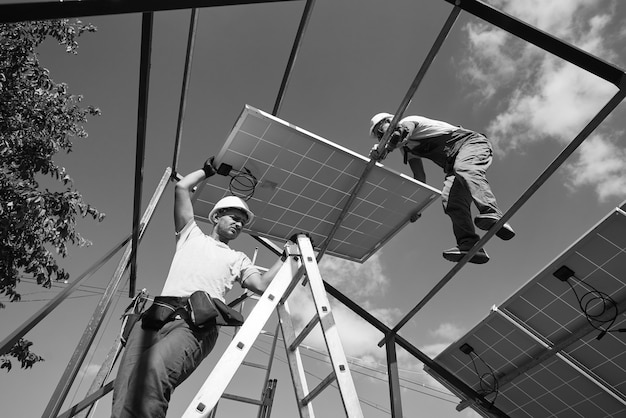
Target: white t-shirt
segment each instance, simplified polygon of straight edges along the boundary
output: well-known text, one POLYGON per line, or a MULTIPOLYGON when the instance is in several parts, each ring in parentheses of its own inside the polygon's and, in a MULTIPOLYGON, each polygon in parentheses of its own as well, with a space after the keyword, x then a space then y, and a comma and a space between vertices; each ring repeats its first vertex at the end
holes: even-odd
POLYGON ((235 281, 242 283, 252 274, 259 271, 253 265, 251 261, 244 253, 232 249, 227 245, 203 233, 193 219, 178 234, 175 253, 161 295, 166 296, 186 297, 191 295, 194 291, 203 290, 207 292, 213 297, 225 301, 224 297, 226 292, 231 289, 235 281))

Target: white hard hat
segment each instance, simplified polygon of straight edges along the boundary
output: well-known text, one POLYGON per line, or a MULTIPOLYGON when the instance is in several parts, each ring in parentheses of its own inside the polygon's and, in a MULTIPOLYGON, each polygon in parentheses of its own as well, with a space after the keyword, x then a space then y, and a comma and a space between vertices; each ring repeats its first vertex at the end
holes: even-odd
POLYGON ((393 119, 393 115, 389 113, 384 112, 376 114, 372 118, 370 124, 369 132, 370 136, 377 138, 376 137, 374 133, 374 129, 376 125, 385 119, 393 119))
POLYGON ((247 214, 248 219, 244 226, 249 225, 252 221, 254 217, 253 212, 249 208, 245 201, 240 198, 236 196, 226 196, 218 201, 213 208, 209 214, 208 217, 211 223, 214 223, 213 219, 213 215, 218 211, 222 209, 231 208, 235 208, 241 210, 247 214))

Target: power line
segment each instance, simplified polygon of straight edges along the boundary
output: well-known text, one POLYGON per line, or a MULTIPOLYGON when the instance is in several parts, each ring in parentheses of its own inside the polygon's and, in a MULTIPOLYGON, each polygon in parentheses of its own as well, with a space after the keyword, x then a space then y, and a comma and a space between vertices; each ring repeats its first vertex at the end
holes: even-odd
MULTIPOLYGON (((424 392, 412 387, 400 384, 401 388, 428 396, 451 403, 457 403, 457 401, 443 398, 443 397, 424 392)), ((453 395, 416 381, 404 378, 401 378, 400 380, 424 387, 426 389, 448 395, 457 398, 453 395)), ((359 400, 365 404, 388 414, 391 414, 390 410, 386 409, 371 401, 359 397, 359 400)), ((388 380, 353 368, 353 372, 379 381, 388 382, 388 380)), ((330 362, 326 359, 313 356, 301 352, 302 356, 329 364, 330 362)), ((319 354, 321 353, 317 350, 309 346, 301 345, 299 346, 305 350, 319 354)), ((266 351, 256 344, 251 347, 269 356, 269 351, 266 351)), ((321 381, 322 378, 305 369, 305 373, 321 381)), ((347 359, 351 365, 368 369, 356 363, 355 361, 347 359)), ((283 363, 287 364, 287 360, 276 355, 275 358, 283 363)), ((262 332, 261 335, 275 337, 270 332, 262 332)), ((373 371, 387 375, 387 373, 373 369, 373 371)), ((330 385, 336 388, 335 383, 330 385)), ((220 330, 220 332, 227 333, 223 330, 220 330)), ((278 338, 282 340, 279 336, 278 338)))

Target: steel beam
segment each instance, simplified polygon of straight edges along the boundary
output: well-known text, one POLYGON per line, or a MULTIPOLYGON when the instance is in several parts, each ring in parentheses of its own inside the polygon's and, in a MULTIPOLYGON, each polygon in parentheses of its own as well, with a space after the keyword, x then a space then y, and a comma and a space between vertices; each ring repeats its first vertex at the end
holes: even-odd
POLYGON ((614 84, 620 88, 623 88, 625 77, 624 71, 615 66, 596 57, 574 46, 488 5, 478 0, 444 0, 474 15, 479 18, 496 26, 532 44, 614 84))
POLYGON ((387 366, 388 382, 390 398, 391 414, 392 418, 402 418, 403 416, 401 397, 401 389, 399 379, 399 373, 397 361, 397 356, 395 342, 395 337, 386 343, 387 366))
POLYGON ((277 116, 280 110, 282 104, 282 100, 287 87, 293 66, 295 62, 302 38, 304 32, 307 26, 315 0, 307 0, 300 22, 297 32, 283 77, 272 113, 272 115, 277 116))
POLYGON ((132 248, 130 264, 129 297, 132 298, 135 296, 135 286, 137 270, 137 258, 141 204, 143 180, 143 174, 145 154, 145 148, 147 124, 151 55, 151 50, 153 27, 153 13, 144 13, 142 17, 142 29, 141 48, 140 69, 139 90, 137 132, 135 159, 134 201, 133 212, 133 227, 132 248))
POLYGON ((81 1, 16 3, 0 5, 0 23, 13 23, 22 21, 43 20, 66 18, 74 18, 90 16, 101 16, 133 13, 165 11, 207 7, 241 5, 284 2, 299 1, 303 0, 173 0, 83 0, 81 1))
POLYGON ((182 84, 181 91, 181 96, 179 106, 179 111, 177 125, 172 168, 172 172, 175 174, 178 170, 178 159, 182 134, 182 128, 186 105, 186 97, 188 89, 188 81, 191 71, 191 66, 193 55, 197 25, 197 9, 193 8, 191 12, 187 45, 182 84))

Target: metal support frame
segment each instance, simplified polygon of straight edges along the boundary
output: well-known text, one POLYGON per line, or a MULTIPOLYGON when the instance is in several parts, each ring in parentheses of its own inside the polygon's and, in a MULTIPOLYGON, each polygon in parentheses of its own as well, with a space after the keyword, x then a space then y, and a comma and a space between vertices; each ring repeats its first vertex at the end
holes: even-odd
POLYGON ((505 31, 573 64, 623 89, 626 77, 624 71, 613 65, 549 34, 534 27, 499 10, 478 0, 444 0, 489 23, 500 28, 505 31))
POLYGON ((87 408, 91 406, 101 398, 113 390, 114 382, 115 381, 111 381, 100 389, 84 398, 84 399, 63 413, 57 416, 57 418, 70 418, 81 412, 87 408))
POLYGON ((178 116, 172 168, 173 174, 176 174, 178 170, 178 159, 182 134, 183 121, 186 105, 186 97, 188 89, 188 80, 190 76, 197 25, 197 10, 195 7, 191 12, 188 38, 184 69, 181 91, 181 96, 179 106, 179 114, 178 116))
MULTIPOLYGON (((118 288, 124 273, 128 266, 131 251, 131 247, 127 246, 125 251, 115 271, 113 276, 87 325, 82 337, 77 346, 42 416, 52 418, 56 417, 83 362, 101 324, 105 315, 109 308, 114 294, 118 288)), ((150 221, 156 207, 168 183, 171 173, 171 169, 167 168, 153 196, 146 209, 142 218, 139 230, 139 237, 141 238, 150 221)))
POLYGON ((85 0, 81 1, 55 2, 50 1, 46 2, 18 3, 0 5, 0 23, 11 23, 30 20, 44 20, 64 18, 77 18, 89 16, 100 16, 122 14, 178 10, 196 8, 223 6, 256 4, 299 1, 303 0, 179 0, 175 1, 167 0, 85 0))
POLYGON ((153 12, 142 14, 142 30, 139 85, 138 116, 137 129, 135 171, 133 217, 133 227, 132 248, 130 264, 129 297, 132 298, 135 296, 135 286, 137 270, 136 261, 137 257, 139 234, 139 229, 143 180, 143 172, 145 156, 145 149, 147 122, 151 55, 151 50, 153 26, 153 12))
POLYGON ((391 416, 395 418, 402 418, 401 389, 400 390, 399 374, 397 362, 397 357, 395 343, 395 338, 392 337, 385 346, 387 358, 387 364, 388 382, 391 404, 391 416))
POLYGON ((27 320, 17 329, 3 340, 0 344, 0 355, 6 355, 19 340, 59 305, 63 301, 75 291, 79 285, 83 283, 86 279, 90 278, 93 273, 101 268, 107 262, 130 241, 132 235, 129 235, 89 268, 87 271, 81 274, 37 312, 27 320))
MULTIPOLYGON (((385 133, 379 144, 380 149, 384 149, 389 139, 394 128, 404 113, 430 65, 433 61, 442 44, 453 25, 460 11, 456 6, 450 14, 443 28, 437 38, 426 59, 417 74, 392 120, 389 128, 385 133)), ((318 260, 321 259, 331 241, 356 198, 358 192, 366 182, 367 178, 377 161, 372 158, 365 167, 357 183, 353 189, 347 201, 330 231, 327 238, 321 246, 318 256, 318 260)))
POLYGON ((308 24, 313 6, 314 6, 315 0, 307 0, 303 12, 292 48, 284 74, 281 83, 275 104, 271 115, 278 116, 282 104, 282 100, 289 82, 290 75, 295 62, 302 38, 308 24))

